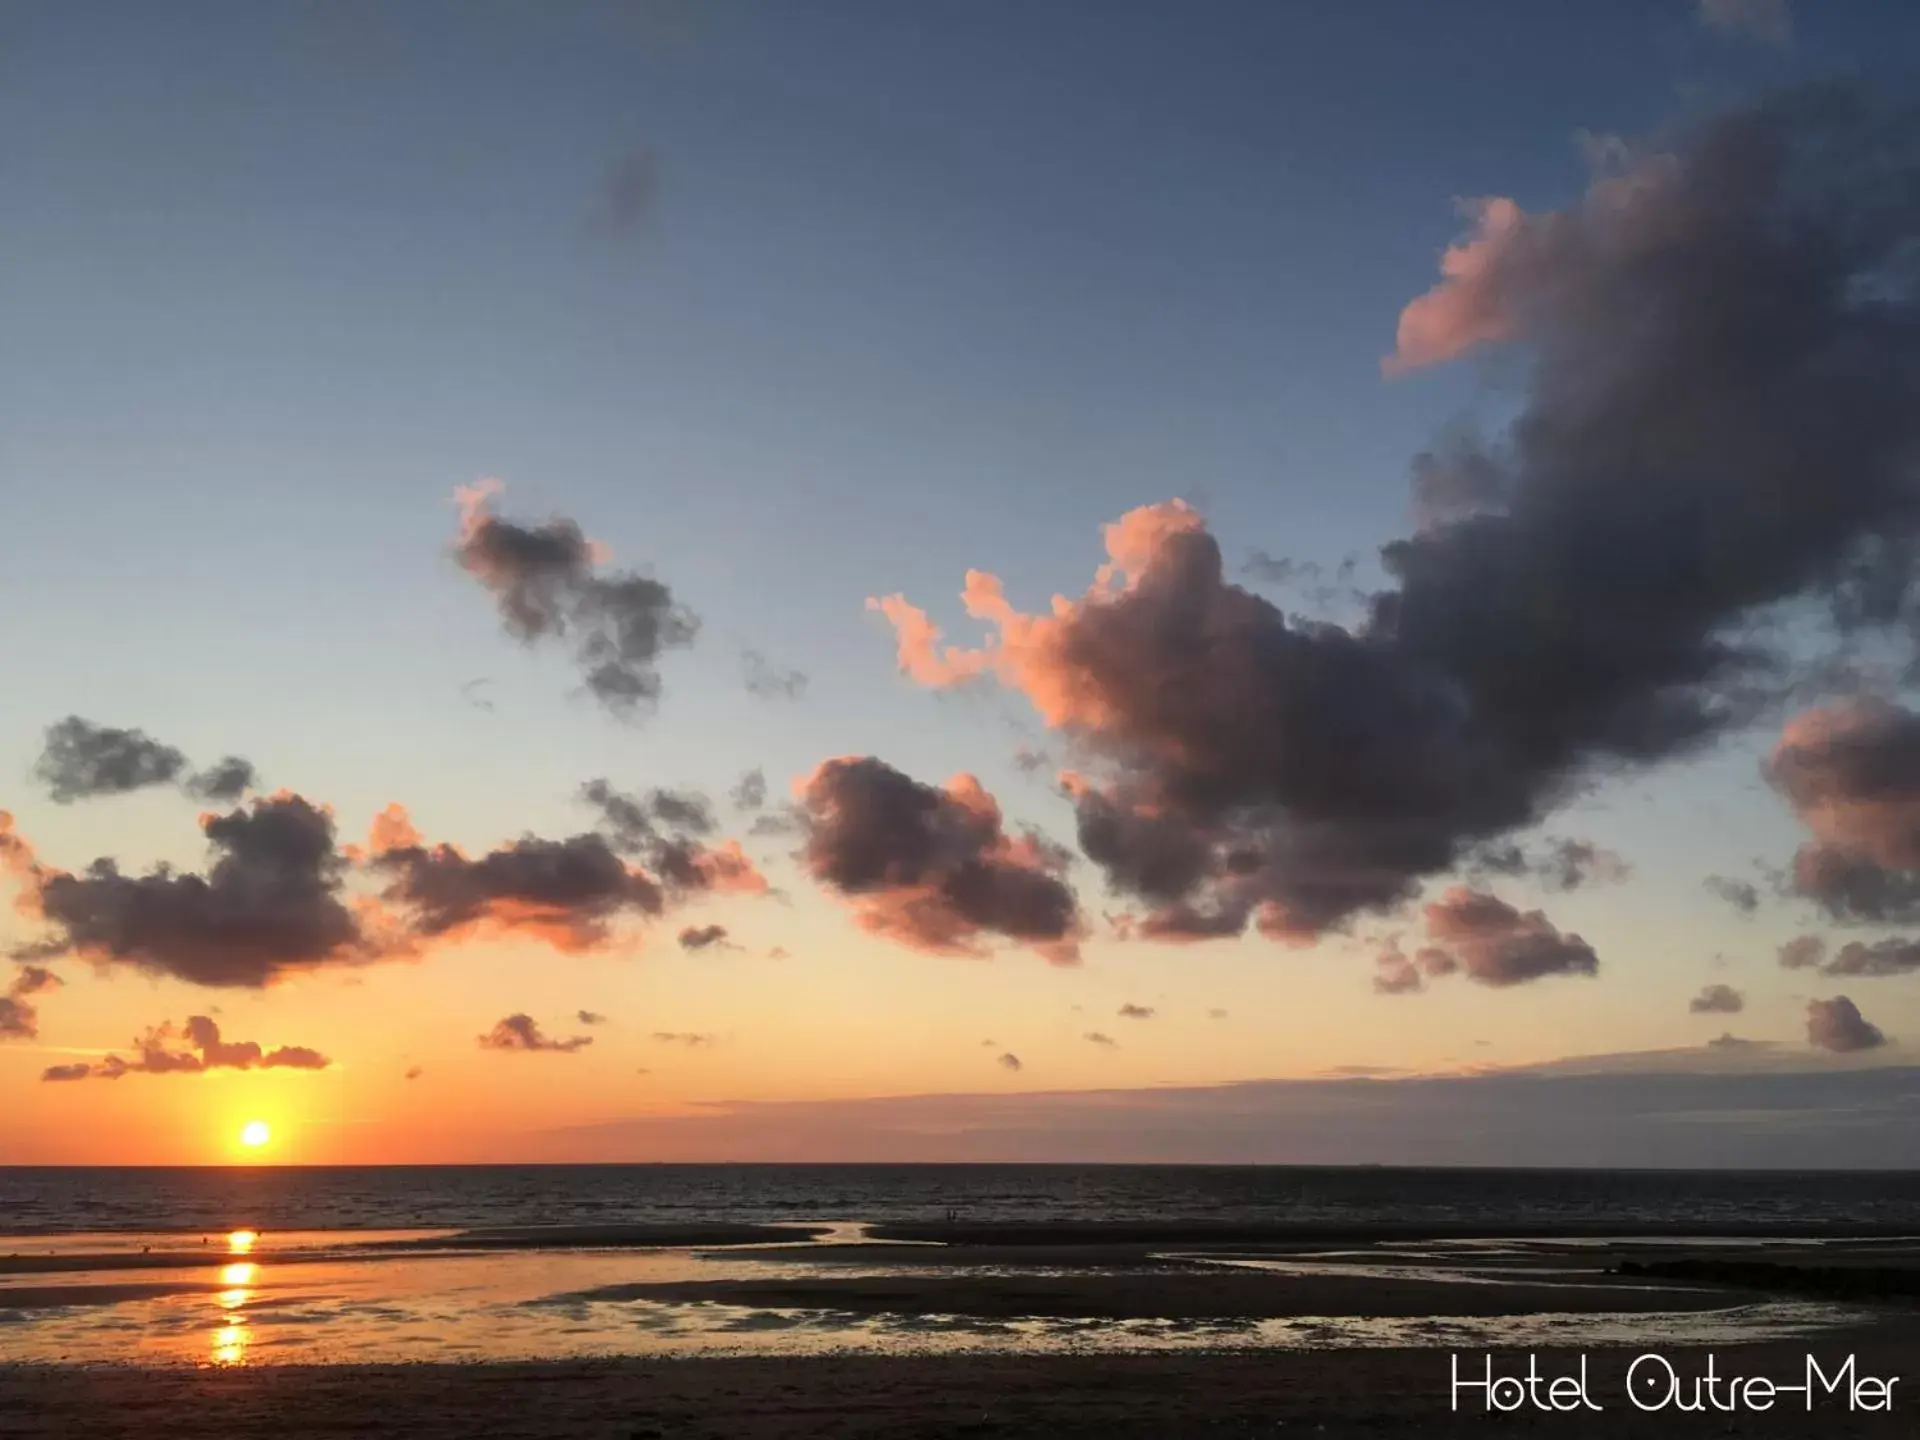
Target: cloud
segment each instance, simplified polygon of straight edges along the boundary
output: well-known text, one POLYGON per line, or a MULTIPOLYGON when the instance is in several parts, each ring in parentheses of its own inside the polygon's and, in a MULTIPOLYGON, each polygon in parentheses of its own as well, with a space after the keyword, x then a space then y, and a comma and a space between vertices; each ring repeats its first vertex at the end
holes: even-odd
POLYGON ((1564 1067, 1518 1067, 1469 1073, 1258 1080, 1222 1084, 1041 1092, 991 1087, 978 1093, 888 1096, 853 1100, 722 1103, 689 1114, 648 1115, 555 1131, 526 1143, 530 1157, 555 1161, 609 1160, 949 1163, 1275 1164, 1714 1169, 1807 1171, 1906 1166, 1920 1142, 1920 1068, 1835 1062, 1802 1049, 1748 1044, 1617 1057, 1590 1057, 1564 1067))
POLYGON ((1920 941, 1896 937, 1887 937, 1874 942, 1849 941, 1829 958, 1825 941, 1815 935, 1802 935, 1782 944, 1779 953, 1780 964, 1787 969, 1813 969, 1824 975, 1839 977, 1884 977, 1908 974, 1920 969, 1920 941))
POLYGON ((757 767, 743 773, 729 793, 729 801, 736 810, 751 812, 760 811, 766 804, 768 789, 764 771, 757 767))
POLYGON ((1879 1047, 1887 1043, 1886 1037, 1879 1028, 1866 1020, 1849 997, 1841 995, 1828 1000, 1811 999, 1807 1005, 1807 1036, 1809 1044, 1837 1053, 1851 1053, 1879 1047))
POLYGON ((1767 780, 1787 801, 1814 838, 1799 848, 1792 869, 1791 888, 1840 922, 1893 923, 1920 921, 1920 715, 1885 701, 1860 698, 1806 711, 1787 722, 1763 770, 1767 780))
POLYGON ((1481 345, 1512 341, 1526 390, 1511 425, 1490 440, 1457 433, 1414 467, 1425 494, 1470 490, 1500 501, 1386 546, 1380 560, 1389 580, 1354 626, 1295 621, 1223 576, 1220 545, 1194 509, 1176 500, 1131 511, 1106 529, 1107 561, 1084 596, 1022 613, 990 572, 968 571, 961 604, 990 634, 978 648, 949 645, 925 612, 898 595, 870 602, 893 623, 902 670, 931 686, 989 677, 1020 692, 1083 752, 1076 801, 1082 846, 1115 887, 1150 904, 1139 933, 1173 939, 1239 934, 1251 922, 1273 939, 1307 941, 1364 913, 1393 911, 1481 844, 1525 830, 1602 778, 1697 752, 1788 690, 1797 670, 1751 621, 1790 599, 1839 597, 1860 554, 1920 528, 1920 492, 1910 481, 1920 424, 1911 389, 1920 365, 1920 289, 1899 282, 1920 217, 1920 126, 1831 88, 1775 98, 1697 126, 1668 154, 1626 157, 1568 209, 1529 216, 1509 201, 1479 204, 1477 236, 1448 254, 1441 286, 1403 316, 1396 368, 1436 362, 1481 345))
POLYGON ((117 1080, 129 1074, 199 1074, 220 1069, 248 1070, 285 1069, 316 1071, 331 1067, 331 1060, 320 1052, 305 1046, 282 1046, 267 1051, 256 1041, 226 1041, 218 1024, 207 1015, 193 1015, 179 1028, 168 1022, 151 1028, 132 1042, 136 1057, 130 1061, 115 1053, 98 1062, 50 1067, 41 1077, 46 1081, 69 1081, 90 1078, 117 1080))
POLYGON ((186 757, 180 750, 156 741, 141 730, 99 726, 75 714, 47 727, 43 751, 34 770, 56 803, 67 804, 83 798, 126 793, 148 787, 174 783, 186 769, 186 757))
POLYGON ((677 941, 682 948, 689 951, 700 950, 715 946, 727 947, 728 932, 724 925, 711 924, 703 926, 682 928, 677 941))
POLYGON ((601 1013, 584 1009, 576 1011, 576 1018, 579 1024, 590 1026, 597 1026, 606 1023, 608 1017, 601 1013))
POLYGON ((1816 935, 1802 935, 1784 943, 1779 947, 1778 958, 1782 968, 1794 969, 1816 967, 1823 961, 1826 948, 1825 941, 1816 935))
POLYGON ((1744 998, 1739 991, 1725 984, 1710 984, 1703 987, 1699 994, 1689 1002, 1689 1012, 1696 1014, 1728 1014, 1740 1012, 1744 1007, 1744 998))
POLYGON ((1562 935, 1539 910, 1523 913, 1492 895, 1458 885, 1424 908, 1428 934, 1434 946, 1460 965, 1471 980, 1495 987, 1510 986, 1557 974, 1593 976, 1598 972, 1598 960, 1592 948, 1577 934, 1562 935))
POLYGON ((422 1077, 425 1073, 424 1068, 416 1065, 408 1068, 405 1072, 403 1078, 408 1081, 412 1081, 422 1077))
POLYGON ((1098 1046, 1109 1048, 1118 1048, 1119 1042, 1109 1035, 1098 1031, 1088 1031, 1082 1037, 1088 1042, 1098 1046))
POLYGON ((692 645, 700 629, 697 617, 676 603, 667 585, 629 571, 595 574, 605 551, 587 540, 577 524, 560 516, 533 527, 502 520, 491 512, 492 499, 504 488, 495 480, 458 490, 463 519, 454 556, 494 596, 507 632, 528 645, 547 639, 570 641, 590 692, 614 715, 632 720, 658 701, 662 687, 656 664, 664 650, 692 645))
POLYGON ((197 799, 210 803, 234 803, 257 784, 257 775, 253 765, 243 758, 229 755, 189 777, 185 783, 188 793, 197 799))
POLYGON ((1532 878, 1548 891, 1570 892, 1589 884, 1621 883, 1632 874, 1630 864, 1617 853, 1588 840, 1562 837, 1546 842, 1545 850, 1530 850, 1518 842, 1500 842, 1480 847, 1469 857, 1467 868, 1476 873, 1532 878))
POLYGON ((768 950, 767 954, 767 958, 772 959, 780 959, 789 958, 790 953, 785 946, 775 945, 768 950))
POLYGON ((199 773, 189 774, 187 756, 177 748, 159 742, 141 730, 98 725, 77 715, 70 715, 46 728, 42 753, 36 762, 35 774, 58 804, 68 804, 81 799, 129 793, 148 787, 177 784, 192 797, 212 803, 232 803, 256 783, 254 767, 244 759, 230 755, 199 773))
POLYGON ((1757 40, 1782 49, 1792 43, 1792 22, 1787 0, 1698 0, 1697 14, 1701 25, 1724 34, 1757 40))
POLYGON ((658 197, 661 182, 659 161, 651 150, 643 148, 625 153, 609 163, 603 176, 600 194, 591 218, 592 228, 610 236, 625 237, 637 232, 653 210, 658 197))
POLYGON ((224 814, 199 818, 212 858, 205 874, 174 871, 164 866, 140 876, 123 875, 111 858, 97 859, 79 876, 35 864, 28 877, 24 903, 52 928, 51 937, 32 948, 43 957, 68 954, 209 986, 262 987, 295 972, 332 964, 363 963, 379 954, 341 893, 348 861, 337 847, 331 812, 284 791, 224 814))
POLYGON ((1373 989, 1381 995, 1397 995, 1423 992, 1426 978, 1440 978, 1457 972, 1461 967, 1460 962, 1448 951, 1432 946, 1420 948, 1411 958, 1404 954, 1396 944, 1392 944, 1376 957, 1373 989))
POLYGON ((480 1048, 499 1051, 575 1053, 591 1045, 594 1039, 589 1036, 575 1036, 565 1039, 550 1038, 544 1034, 537 1022, 525 1013, 516 1013, 499 1020, 489 1032, 476 1038, 480 1048))
POLYGON ((1128 1002, 1121 1005, 1116 1013, 1123 1018, 1138 1020, 1145 1020, 1153 1018, 1157 1012, 1154 1008, 1128 1002))
POLYGON ((494 933, 534 935, 562 951, 585 951, 611 943, 620 920, 646 921, 662 914, 671 901, 706 893, 756 894, 766 891, 765 879, 734 840, 717 845, 656 829, 655 820, 683 827, 711 828, 711 817, 698 797, 656 790, 643 801, 616 793, 598 780, 583 792, 600 807, 610 836, 587 832, 556 841, 528 835, 472 859, 454 845, 424 843, 400 807, 390 807, 377 824, 366 865, 386 881, 380 897, 408 943, 494 933), (642 854, 645 865, 627 863, 624 853, 642 854))
POLYGON ((921 949, 947 954, 982 955, 988 935, 997 935, 1030 945, 1056 964, 1076 961, 1083 926, 1074 892, 1062 877, 1069 857, 1034 831, 1010 838, 996 802, 972 775, 956 775, 943 789, 920 783, 873 757, 848 757, 825 761, 798 786, 808 825, 802 860, 814 880, 853 903, 858 922, 869 931, 921 949))
POLYGON ((1010 1052, 1005 1052, 997 1057, 996 1062, 1001 1068, 1017 1073, 1023 1069, 1023 1064, 1018 1056, 1010 1052))
POLYGON ((657 1043, 678 1045, 688 1048, 709 1048, 719 1043, 713 1034, 694 1032, 655 1031, 650 1038, 657 1043))
POLYGON ((1214 1007, 1207 1011, 1208 1018, 1215 1020, 1224 1020, 1229 1018, 1229 1013, 1225 1008, 1214 1007))
POLYGON ((1703 887, 1710 893, 1723 900, 1743 915, 1751 915, 1757 911, 1760 900, 1759 890, 1752 883, 1718 875, 1710 875, 1703 882, 1703 887))
POLYGON ((0 1039, 35 1039, 38 1035, 38 1010, 27 998, 63 983, 50 971, 38 965, 26 965, 21 967, 7 991, 0 995, 0 1039))
POLYGON ((747 649, 742 651, 741 662, 743 683, 749 692, 763 699, 799 700, 804 697, 810 678, 799 670, 776 665, 759 651, 747 649))

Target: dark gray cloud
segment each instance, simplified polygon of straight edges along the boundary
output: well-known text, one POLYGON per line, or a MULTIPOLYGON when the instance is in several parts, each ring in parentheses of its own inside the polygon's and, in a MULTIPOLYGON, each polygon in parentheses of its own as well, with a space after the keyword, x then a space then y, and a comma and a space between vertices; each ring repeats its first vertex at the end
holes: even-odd
POLYGON ((1864 1018, 1852 1000, 1843 994, 1828 1000, 1811 999, 1807 1006, 1807 1037, 1810 1045, 1840 1053, 1851 1053, 1880 1047, 1888 1042, 1880 1029, 1864 1018))
MULTIPOLYGON (((1473 981, 1500 988, 1554 975, 1596 975, 1599 963, 1593 950, 1579 935, 1560 933, 1540 911, 1521 912, 1495 896, 1456 886, 1425 908, 1428 935, 1435 949, 1455 962, 1473 981)), ((1447 968, 1443 960, 1434 961, 1439 973, 1447 968)))
POLYGON ((159 742, 141 730, 98 725, 77 715, 70 715, 47 728, 43 748, 34 771, 56 803, 68 804, 81 799, 128 793, 145 788, 177 784, 194 798, 213 803, 233 803, 257 782, 254 767, 244 759, 229 755, 203 771, 189 775, 187 756, 178 748, 159 742))
POLYGON ((1516 841, 1498 841, 1477 848, 1467 857, 1464 868, 1473 874, 1531 878, 1550 891, 1569 892, 1588 884, 1619 883, 1631 876, 1631 866, 1616 852, 1584 839, 1559 837, 1530 848, 1516 841))
POLYGON ((607 1018, 605 1014, 584 1009, 576 1011, 576 1019, 581 1025, 594 1026, 606 1023, 607 1018))
POLYGON ((1757 911, 1760 901, 1760 894, 1757 887, 1750 882, 1712 874, 1703 881, 1703 887, 1710 893, 1723 900, 1743 915, 1752 915, 1757 911))
POLYGON ((1156 1013, 1154 1008, 1128 1002, 1121 1005, 1116 1013, 1123 1018, 1139 1020, 1145 1020, 1153 1018, 1156 1013))
POLYGON ((729 793, 729 801, 736 810, 751 812, 760 811, 766 805, 768 790, 767 781, 763 770, 757 767, 743 773, 729 793))
POLYGON ((187 761, 183 752, 153 739, 143 731, 97 725, 75 714, 47 727, 43 751, 34 770, 56 803, 66 804, 82 798, 125 793, 148 787, 174 783, 186 769, 187 761))
POLYGON ((1006 834, 997 802, 970 776, 958 776, 945 789, 921 784, 873 757, 831 759, 818 767, 802 787, 808 826, 802 861, 816 881, 853 902, 863 927, 915 947, 945 953, 979 953, 985 936, 997 935, 1029 944, 1057 962, 1076 960, 1081 921, 1076 896, 1062 877, 1070 857, 1033 831, 1016 838, 1006 834))
POLYGON ((724 925, 710 924, 703 926, 682 928, 677 941, 684 950, 695 951, 717 946, 726 947, 729 931, 724 925))
POLYGON ((123 875, 112 859, 100 858, 78 875, 36 865, 29 882, 27 902, 54 932, 33 948, 42 957, 70 954, 209 986, 260 987, 301 969, 376 959, 377 952, 341 893, 348 862, 336 845, 332 815, 298 795, 282 794, 200 821, 213 859, 204 875, 161 867, 140 876, 123 875))
POLYGON ((257 784, 257 774, 252 763, 238 756, 227 756, 187 778, 185 788, 194 798, 213 803, 234 803, 257 784))
POLYGON ((1005 1052, 997 1057, 996 1064, 1002 1068, 1017 1073, 1023 1069, 1023 1064, 1018 1056, 1010 1052, 1005 1052))
POLYGON ((899 596, 876 602, 895 624, 903 667, 927 683, 954 684, 989 672, 1020 689, 1086 753, 1079 838, 1114 886, 1150 904, 1140 933, 1175 938, 1237 933, 1250 922, 1275 939, 1309 940, 1363 912, 1393 910, 1480 845, 1525 830, 1603 777, 1694 753, 1788 692, 1799 673, 1756 622, 1785 602, 1838 596, 1861 552, 1920 529, 1912 456, 1920 449, 1920 288, 1900 281, 1920 231, 1920 125, 1836 87, 1772 98, 1696 126, 1660 155, 1627 156, 1571 208, 1532 216, 1506 201, 1481 207, 1479 232, 1450 256, 1446 280, 1402 314, 1397 368, 1442 361, 1481 344, 1511 343, 1525 391, 1511 425, 1491 439, 1456 433, 1415 467, 1429 489, 1462 473, 1504 501, 1386 546, 1380 559, 1390 581, 1356 627, 1298 622, 1223 577, 1220 545, 1190 509, 1170 504, 1132 513, 1108 530, 1109 567, 1085 599, 1036 616, 1016 614, 991 574, 969 577, 966 608, 999 630, 990 648, 956 652, 899 596))
POLYGON ((149 1029, 133 1042, 135 1056, 130 1061, 115 1052, 99 1062, 53 1066, 42 1073, 44 1081, 70 1081, 89 1078, 116 1080, 130 1074, 199 1074, 220 1069, 287 1069, 313 1071, 329 1068, 332 1062, 319 1051, 303 1046, 280 1046, 268 1051, 255 1041, 225 1041, 220 1026, 207 1015, 194 1015, 178 1028, 167 1022, 149 1029))
POLYGON ((742 677, 746 690, 762 699, 798 700, 804 697, 810 679, 804 672, 775 664, 759 651, 748 648, 741 653, 742 677))
POLYGON ((664 650, 692 645, 700 629, 697 617, 677 603, 665 583, 631 572, 595 573, 602 555, 574 522, 561 516, 531 527, 500 519, 489 508, 499 486, 482 484, 459 492, 464 517, 454 555, 462 566, 493 594, 508 632, 528 645, 546 639, 570 641, 590 692, 615 715, 632 720, 654 705, 662 692, 657 664, 664 650))
POLYGON ((1689 1012, 1697 1014, 1728 1014, 1741 1012, 1744 1007, 1744 998, 1741 992, 1725 984, 1707 984, 1689 1003, 1689 1012))
POLYGON ((1118 1048, 1119 1042, 1111 1036, 1099 1031, 1084 1032, 1083 1038, 1088 1042, 1097 1046, 1108 1048, 1118 1048))
POLYGON ((591 1045, 594 1039, 589 1036, 575 1036, 564 1039, 551 1038, 545 1035, 538 1023, 525 1013, 516 1013, 499 1020, 489 1032, 476 1038, 480 1048, 498 1051, 574 1053, 591 1045))

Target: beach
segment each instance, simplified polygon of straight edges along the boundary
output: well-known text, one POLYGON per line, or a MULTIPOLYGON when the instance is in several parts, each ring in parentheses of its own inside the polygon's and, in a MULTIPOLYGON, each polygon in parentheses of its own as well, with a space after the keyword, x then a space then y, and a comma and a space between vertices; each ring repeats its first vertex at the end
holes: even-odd
MULTIPOLYGON (((992 1437, 1378 1436, 1619 1436, 1644 1435, 1873 1436, 1911 1433, 1910 1414, 1853 1412, 1830 1401, 1813 1411, 1781 1407, 1762 1413, 1649 1415, 1624 1399, 1624 1371, 1637 1349, 1589 1352, 1593 1392, 1607 1407, 1599 1413, 1449 1411, 1447 1355, 1429 1350, 1099 1357, 841 1357, 614 1361, 566 1364, 158 1370, 0 1367, 0 1435, 22 1439, 148 1437, 176 1426, 223 1437, 403 1435, 413 1440, 558 1440, 562 1438, 731 1440, 992 1437)), ((1832 1336, 1816 1353, 1836 1363, 1849 1353, 1873 1373, 1898 1374, 1915 1356, 1910 1334, 1832 1336)), ((1715 1352, 1747 1373, 1789 1374, 1805 1364, 1806 1346, 1764 1345, 1715 1352)), ((1674 1351, 1675 1366, 1704 1364, 1704 1352, 1674 1351)), ((1573 1352, 1545 1352, 1542 1365, 1574 1361, 1573 1352)))
POLYGON ((511 1228, 465 1232, 16 1237, 0 1242, 0 1359, 0 1437, 147 1435, 184 1415, 201 1434, 567 1437, 1381 1435, 1630 1435, 1678 1429, 1769 1435, 1887 1434, 1904 1421, 1897 1378, 1880 1408, 1854 1382, 1901 1376, 1920 1336, 1900 1283, 1919 1274, 1912 1240, 1864 1233, 1822 1242, 1802 1236, 1533 1236, 1356 1228, 1078 1223, 511 1228), (1693 1376, 1802 1378, 1809 1356, 1836 1384, 1809 1409, 1799 1397, 1683 1413, 1693 1376), (1579 1405, 1521 1404, 1497 1415, 1456 1377, 1523 1375, 1530 1355, 1544 1380, 1581 1375, 1579 1405), (1635 1407, 1627 1367, 1649 1353, 1681 1380, 1663 1413, 1635 1407))

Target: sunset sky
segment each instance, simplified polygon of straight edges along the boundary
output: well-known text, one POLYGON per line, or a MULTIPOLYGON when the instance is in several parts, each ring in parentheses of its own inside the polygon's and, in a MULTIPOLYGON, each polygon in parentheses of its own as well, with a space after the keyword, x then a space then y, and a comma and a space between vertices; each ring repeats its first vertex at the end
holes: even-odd
POLYGON ((0 5, 0 702, 0 945, 0 1163, 222 1163, 259 1118, 278 1162, 899 1158, 1915 1163, 1920 1059, 1920 584, 1920 122, 1911 105, 1920 8, 1900 0, 1674 0, 1152 4, 1121 0, 116 3, 0 5), (1570 1142, 1567 1115, 1593 1115, 1606 1151, 1570 1142))

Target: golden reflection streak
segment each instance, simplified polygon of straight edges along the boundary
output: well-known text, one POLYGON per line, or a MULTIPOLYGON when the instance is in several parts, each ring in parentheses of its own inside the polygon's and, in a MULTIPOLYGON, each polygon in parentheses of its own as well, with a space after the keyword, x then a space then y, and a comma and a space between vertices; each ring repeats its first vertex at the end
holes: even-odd
POLYGON ((259 1237, 256 1231, 242 1229, 231 1232, 227 1238, 230 1253, 238 1255, 250 1254, 259 1237))
POLYGON ((224 1326, 214 1334, 211 1355, 213 1364, 224 1366, 238 1365, 244 1362, 249 1336, 244 1322, 234 1322, 224 1326))

